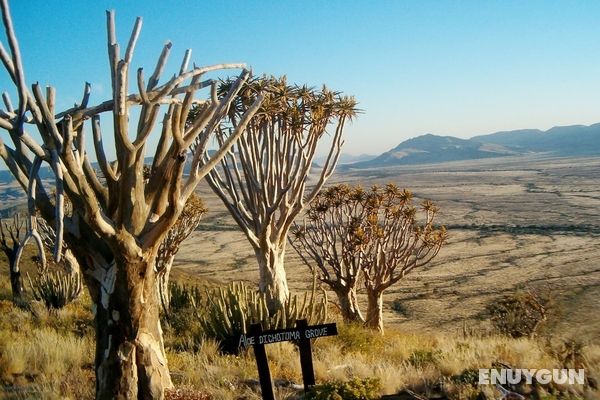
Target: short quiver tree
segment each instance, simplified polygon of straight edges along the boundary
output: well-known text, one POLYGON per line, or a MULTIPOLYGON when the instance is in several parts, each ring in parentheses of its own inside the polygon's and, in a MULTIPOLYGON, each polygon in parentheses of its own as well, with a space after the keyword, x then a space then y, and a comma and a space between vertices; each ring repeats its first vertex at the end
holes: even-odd
POLYGON ((361 265, 365 254, 360 251, 361 241, 356 240, 361 225, 366 216, 367 210, 359 200, 366 193, 360 188, 353 188, 348 185, 336 185, 320 192, 306 210, 305 220, 309 221, 305 225, 294 224, 291 233, 290 243, 311 270, 316 273, 319 280, 329 286, 332 291, 336 294, 343 319, 347 322, 365 322, 357 298, 361 274, 361 265))
POLYGON ((44 219, 55 227, 56 237, 54 257, 60 259, 64 239, 79 262, 93 303, 96 335, 95 369, 96 373, 96 399, 163 399, 165 388, 172 386, 165 354, 159 317, 159 299, 155 261, 163 238, 176 221, 199 182, 230 148, 260 105, 262 98, 259 93, 239 117, 234 131, 209 159, 200 163, 205 147, 196 145, 188 176, 183 174, 187 154, 193 142, 207 143, 250 74, 243 64, 224 64, 188 69, 190 51, 186 52, 178 73, 159 85, 171 48, 170 42, 164 46, 153 72, 146 83, 142 68, 138 69, 135 80, 138 93, 128 94, 132 57, 142 24, 141 18, 137 19, 123 56, 116 38, 114 12, 107 12, 108 50, 113 98, 94 106, 89 105, 90 85, 86 84, 81 104, 61 112, 55 111, 56 95, 54 88, 48 86, 44 95, 38 82, 30 90, 26 84, 20 52, 6 0, 0 0, 9 51, 0 45, 0 59, 16 88, 19 103, 14 108, 7 94, 3 95, 5 109, 0 111, 0 128, 6 132, 10 142, 0 139, 0 156, 28 196, 29 213, 27 233, 20 249, 31 239, 35 239, 40 257, 44 259, 43 245, 35 217, 36 207, 44 219), (230 68, 241 69, 241 74, 220 97, 217 91, 217 83, 203 78, 206 73, 230 68), (104 113, 110 113, 116 160, 110 162, 105 153, 100 117, 104 113), (163 114, 158 143, 149 176, 143 174, 148 139, 153 133, 159 114, 163 114), (55 195, 53 201, 42 184, 38 174, 43 163, 49 164, 55 176, 55 195), (91 121, 95 154, 100 172, 94 169, 84 146, 86 121, 91 121), (197 97, 197 92, 204 87, 211 87, 209 99, 197 97), (65 195, 74 208, 71 215, 64 214, 65 195), (203 107, 190 120, 187 115, 194 104, 203 107), (138 107, 137 122, 129 120, 131 107, 138 107), (34 128, 41 139, 36 139, 27 132, 28 128, 34 128))
MULTIPOLYGON (((269 309, 273 312, 282 306, 289 296, 284 260, 288 232, 295 217, 309 204, 332 173, 337 163, 343 143, 342 135, 346 122, 356 115, 356 101, 351 97, 342 96, 325 88, 319 91, 307 87, 289 86, 284 78, 257 78, 245 85, 228 115, 219 128, 218 140, 221 146, 230 136, 229 132, 236 129, 255 100, 257 93, 268 93, 260 108, 249 123, 245 132, 221 161, 221 168, 212 170, 206 177, 211 188, 218 195, 248 239, 254 250, 259 265, 259 290, 267 296, 269 309), (318 144, 328 131, 331 124, 333 129, 326 160, 320 171, 314 172, 313 162, 318 144), (309 188, 309 178, 314 178, 309 188)), ((227 91, 233 82, 224 82, 222 90, 227 91)))
POLYGON ((360 269, 367 295, 368 305, 365 325, 383 333, 383 292, 403 278, 407 273, 428 263, 436 256, 447 238, 446 228, 433 226, 437 208, 429 201, 424 201, 421 206, 423 214, 419 219, 418 211, 412 204, 412 194, 406 190, 400 190, 395 184, 389 184, 382 188, 375 186, 369 191, 342 185, 328 189, 319 194, 318 199, 309 207, 308 216, 304 226, 295 226, 293 239, 298 243, 297 247, 313 258, 319 270, 321 279, 336 291, 336 287, 353 282, 360 269))

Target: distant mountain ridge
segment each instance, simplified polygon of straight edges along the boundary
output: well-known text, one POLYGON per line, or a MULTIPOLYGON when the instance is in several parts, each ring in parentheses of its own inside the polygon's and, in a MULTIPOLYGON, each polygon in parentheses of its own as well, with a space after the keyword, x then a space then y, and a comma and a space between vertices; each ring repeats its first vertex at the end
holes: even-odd
POLYGON ((468 139, 461 139, 450 136, 441 136, 430 134, 420 136, 404 141, 394 148, 373 159, 345 166, 345 168, 368 168, 399 165, 436 163, 451 161, 456 161, 538 153, 546 153, 558 156, 571 156, 600 155, 600 122, 589 126, 579 125, 555 127, 545 131, 530 129, 498 132, 486 135, 481 135, 468 139))
POLYGON ((546 131, 529 129, 503 132, 499 132, 492 134, 473 137, 471 140, 478 141, 482 143, 492 143, 511 147, 517 150, 532 152, 551 152, 560 155, 594 155, 600 153, 600 122, 589 126, 581 125, 554 127, 546 131))
MULTIPOLYGON (((527 129, 497 132, 491 134, 475 136, 469 139, 462 139, 450 136, 442 136, 431 134, 426 134, 404 141, 394 148, 378 156, 374 156, 363 154, 356 156, 343 153, 340 157, 340 169, 352 169, 369 168, 400 165, 436 163, 538 153, 545 153, 558 156, 600 156, 600 122, 589 126, 579 125, 554 127, 546 131, 535 129, 527 129)), ((12 174, 6 170, 0 170, 0 183, 9 183, 14 181, 12 174)), ((52 173, 49 168, 44 166, 40 171, 43 179, 52 178, 52 173)), ((317 162, 321 164, 324 160, 322 156, 317 162)), ((152 158, 147 158, 146 162, 151 163, 152 158)), ((185 171, 189 171, 188 164, 185 171)))

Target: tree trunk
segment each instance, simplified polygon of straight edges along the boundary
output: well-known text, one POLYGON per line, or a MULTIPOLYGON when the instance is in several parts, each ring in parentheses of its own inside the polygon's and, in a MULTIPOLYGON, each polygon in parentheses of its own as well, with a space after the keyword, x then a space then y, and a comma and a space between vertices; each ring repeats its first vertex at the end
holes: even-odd
POLYGON ((384 333, 383 322, 383 291, 369 290, 367 291, 368 303, 367 317, 366 319, 365 326, 377 330, 382 334, 384 333))
POLYGON ((285 247, 281 248, 269 246, 267 250, 258 248, 254 249, 258 261, 259 271, 259 288, 260 292, 266 295, 267 301, 267 305, 271 313, 276 311, 281 308, 289 296, 289 292, 284 264, 285 247))
POLYGON ((96 375, 96 399, 164 399, 164 389, 172 387, 164 347, 159 317, 159 300, 158 287, 154 270, 154 259, 146 260, 114 262, 105 267, 100 280, 96 273, 94 278, 88 278, 88 286, 95 304, 96 353, 95 361, 96 375))
POLYGON ((22 299, 23 291, 23 285, 21 277, 21 273, 15 264, 14 257, 9 257, 10 277, 13 301, 16 303, 22 299))
POLYGON ((364 319, 360 310, 357 299, 356 291, 354 288, 350 289, 346 287, 341 287, 337 288, 332 288, 336 294, 339 302, 342 315, 345 322, 364 322, 364 319))
POLYGON ((169 285, 170 273, 173 263, 174 259, 174 255, 171 255, 164 263, 161 270, 157 273, 157 282, 160 302, 162 306, 164 313, 168 314, 170 307, 170 296, 169 285))

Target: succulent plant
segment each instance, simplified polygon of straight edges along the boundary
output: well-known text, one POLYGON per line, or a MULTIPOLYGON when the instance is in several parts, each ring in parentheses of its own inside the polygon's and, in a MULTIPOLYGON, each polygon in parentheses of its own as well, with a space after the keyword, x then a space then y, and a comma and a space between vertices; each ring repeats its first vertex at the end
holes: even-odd
POLYGON ((306 319, 309 324, 319 324, 325 322, 327 315, 327 298, 326 293, 318 299, 316 295, 316 288, 314 284, 311 293, 305 293, 301 299, 296 295, 290 296, 283 306, 273 314, 269 313, 266 296, 258 292, 251 287, 242 282, 234 282, 227 286, 208 291, 203 309, 199 314, 200 323, 206 336, 220 340, 222 351, 236 354, 239 336, 247 332, 251 324, 259 322, 264 330, 293 328, 297 319, 306 319))
POLYGON ((68 273, 58 270, 53 271, 49 271, 39 274, 33 281, 27 273, 28 280, 32 291, 33 296, 36 300, 44 302, 48 309, 58 309, 62 308, 76 299, 80 294, 82 290, 81 277, 79 273, 68 273))

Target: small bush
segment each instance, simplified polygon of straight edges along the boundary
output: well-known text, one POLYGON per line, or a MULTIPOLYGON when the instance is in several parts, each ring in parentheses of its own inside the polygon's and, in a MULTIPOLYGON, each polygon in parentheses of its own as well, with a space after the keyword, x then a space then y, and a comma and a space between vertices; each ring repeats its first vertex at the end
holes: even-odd
POLYGON ((470 385, 471 386, 477 386, 479 381, 479 371, 475 369, 467 369, 462 371, 459 375, 454 376, 451 378, 454 383, 470 385))
POLYGON ((170 297, 170 301, 168 310, 163 310, 161 317, 161 321, 165 331, 165 338, 167 346, 179 351, 198 351, 203 341, 203 334, 202 329, 198 321, 198 314, 203 311, 198 307, 201 307, 203 299, 200 289, 194 285, 188 286, 173 282, 169 284, 170 297))
POLYGON ((546 295, 543 296, 530 290, 527 290, 504 296, 498 300, 488 305, 487 311, 493 326, 497 329, 499 333, 515 338, 524 337, 533 337, 546 319, 550 305, 550 296, 546 295))
POLYGON ((365 328, 362 324, 354 323, 338 325, 338 334, 334 340, 341 345, 341 349, 345 352, 361 352, 363 351, 376 353, 383 350, 384 346, 384 338, 378 332, 365 328))
POLYGON ((72 274, 58 270, 39 273, 33 282, 27 273, 27 276, 29 281, 33 296, 36 300, 41 301, 45 304, 48 309, 61 309, 76 299, 81 294, 82 288, 80 273, 72 274))
POLYGON ((416 350, 409 356, 408 361, 410 364, 418 368, 424 367, 429 364, 435 364, 439 359, 441 355, 441 350, 416 350))
POLYGON ((392 310, 401 315, 405 317, 410 317, 411 313, 402 300, 398 298, 395 298, 391 305, 392 310))
POLYGON ((236 283, 235 282, 224 288, 219 288, 211 291, 207 294, 203 309, 199 312, 200 324, 206 336, 217 340, 221 343, 223 351, 227 353, 238 353, 239 336, 247 333, 251 323, 261 323, 263 330, 280 329, 295 327, 296 319, 306 319, 309 324, 321 324, 327 319, 327 300, 326 295, 317 300, 314 286, 310 298, 306 292, 302 301, 296 296, 291 296, 281 309, 271 315, 267 307, 266 297, 260 294, 242 282, 236 283))
POLYGON ((199 287, 194 285, 188 286, 174 282, 169 283, 170 300, 169 305, 170 311, 176 312, 183 309, 190 308, 196 308, 199 303, 200 305, 202 296, 199 287))
POLYGON ((179 388, 167 389, 165 392, 165 399, 168 400, 211 400, 213 397, 203 391, 192 388, 185 387, 183 388, 179 388))
POLYGON ((356 379, 346 382, 329 382, 315 386, 305 395, 305 399, 310 400, 372 400, 380 398, 381 384, 379 379, 373 378, 367 378, 365 379, 356 379))

